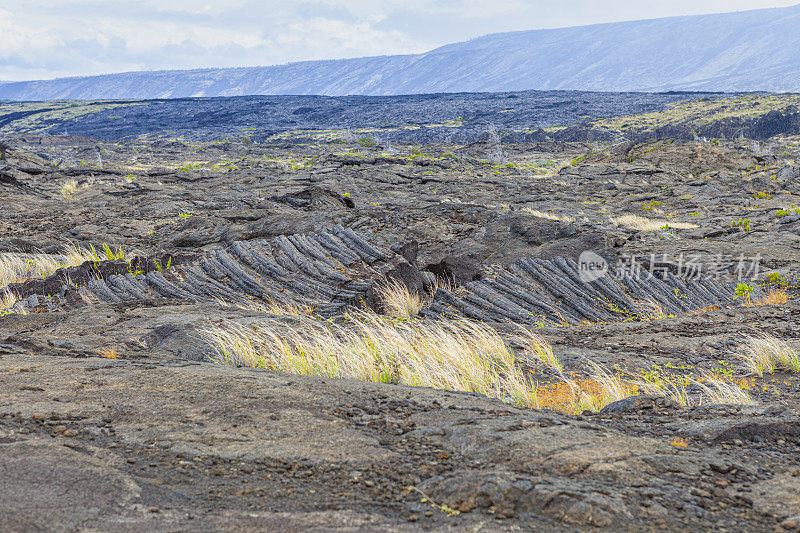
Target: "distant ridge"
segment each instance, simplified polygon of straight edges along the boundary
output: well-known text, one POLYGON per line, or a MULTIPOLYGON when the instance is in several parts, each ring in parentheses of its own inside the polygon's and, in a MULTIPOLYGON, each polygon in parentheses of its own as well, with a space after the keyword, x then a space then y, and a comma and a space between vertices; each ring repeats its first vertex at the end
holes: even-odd
POLYGON ((415 55, 382 56, 342 60, 298 62, 281 66, 125 73, 29 82, 0 82, 0 99, 17 100, 84 99, 137 99, 255 95, 388 95, 451 92, 485 92, 570 89, 597 91, 753 91, 800 92, 800 4, 792 7, 709 15, 666 18, 557 29, 494 34, 415 55))

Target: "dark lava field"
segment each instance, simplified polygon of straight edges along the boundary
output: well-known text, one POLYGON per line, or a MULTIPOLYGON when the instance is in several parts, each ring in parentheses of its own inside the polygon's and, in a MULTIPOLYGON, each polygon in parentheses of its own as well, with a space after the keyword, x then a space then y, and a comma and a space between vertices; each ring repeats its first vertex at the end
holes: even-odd
POLYGON ((792 531, 800 529, 800 163, 800 126, 797 95, 525 93, 366 98, 264 97, 127 101, 0 103, 0 529, 5 531, 330 530, 365 531, 585 531, 589 530, 792 531))
POLYGON ((717 93, 598 93, 567 91, 527 91, 529 92, 423 95, 385 97, 263 96, 131 101, 0 103, 0 127, 2 131, 23 133, 33 131, 54 135, 82 135, 97 139, 112 140, 150 134, 171 136, 182 135, 197 139, 217 140, 221 137, 246 135, 255 140, 263 140, 283 132, 310 130, 343 130, 365 128, 377 129, 384 139, 411 142, 441 141, 472 142, 491 125, 508 130, 536 132, 543 128, 571 126, 602 117, 613 117, 662 110, 668 104, 690 99, 721 95, 717 93))

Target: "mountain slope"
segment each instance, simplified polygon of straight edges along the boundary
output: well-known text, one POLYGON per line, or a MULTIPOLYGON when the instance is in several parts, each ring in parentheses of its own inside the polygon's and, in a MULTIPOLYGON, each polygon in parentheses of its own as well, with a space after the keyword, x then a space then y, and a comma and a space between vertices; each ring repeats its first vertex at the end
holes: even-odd
POLYGON ((267 67, 124 73, 89 77, 0 84, 0 99, 23 100, 43 99, 160 98, 262 94, 388 95, 421 93, 572 89, 600 91, 655 91, 678 90, 730 91, 800 91, 800 5, 791 7, 722 14, 669 18, 547 30, 526 31, 491 35, 445 46, 423 54, 305 62, 267 67))

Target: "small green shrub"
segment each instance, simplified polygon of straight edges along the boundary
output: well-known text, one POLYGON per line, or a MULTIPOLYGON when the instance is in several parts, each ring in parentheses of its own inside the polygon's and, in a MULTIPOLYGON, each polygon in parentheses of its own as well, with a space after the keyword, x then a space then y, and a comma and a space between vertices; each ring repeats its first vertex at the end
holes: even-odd
POLYGON ((782 218, 789 215, 796 214, 800 214, 800 208, 798 208, 792 204, 790 208, 788 209, 781 209, 777 210, 776 214, 777 218, 782 218))
POLYGON ((739 283, 735 289, 735 293, 734 300, 741 298, 745 298, 750 303, 752 293, 755 289, 755 286, 744 283, 739 283))
POLYGON ((655 210, 655 209, 663 206, 663 201, 653 200, 649 202, 644 202, 640 205, 642 205, 642 209, 647 211, 651 211, 655 210))
POLYGON ((355 142, 363 147, 372 148, 377 147, 377 143, 372 135, 364 135, 355 142))
POLYGON ((732 222, 732 227, 739 227, 743 230, 747 232, 751 231, 751 220, 746 218, 741 218, 732 222))
POLYGON ((771 285, 775 285, 779 286, 784 287, 788 285, 788 281, 786 277, 781 274, 777 272, 773 272, 766 276, 765 280, 767 284, 771 285))

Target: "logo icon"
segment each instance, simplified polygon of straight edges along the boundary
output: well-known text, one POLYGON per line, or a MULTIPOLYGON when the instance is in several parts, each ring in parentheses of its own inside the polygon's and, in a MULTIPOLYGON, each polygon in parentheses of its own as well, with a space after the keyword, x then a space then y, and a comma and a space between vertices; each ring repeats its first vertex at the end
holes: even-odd
POLYGON ((587 284, 595 281, 605 276, 609 268, 607 261, 602 257, 596 253, 591 251, 584 251, 580 256, 578 262, 578 271, 580 279, 587 284))

